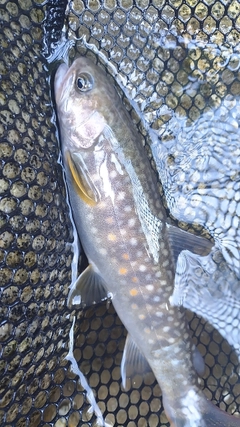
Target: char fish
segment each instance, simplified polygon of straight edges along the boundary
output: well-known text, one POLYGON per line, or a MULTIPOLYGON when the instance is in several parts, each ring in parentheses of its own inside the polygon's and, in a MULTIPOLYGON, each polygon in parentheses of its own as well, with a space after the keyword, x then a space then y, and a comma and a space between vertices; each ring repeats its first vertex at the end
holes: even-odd
MULTIPOLYGON (((76 58, 70 68, 64 63, 59 66, 55 78, 55 95, 62 147, 63 158, 73 215, 84 250, 88 258, 89 265, 70 289, 69 304, 89 304, 103 299, 106 295, 111 296, 115 309, 129 333, 126 343, 122 366, 122 377, 126 376, 127 364, 138 359, 138 351, 147 360, 155 375, 162 390, 164 407, 171 426, 179 427, 230 426, 240 426, 240 420, 223 412, 208 401, 199 387, 195 368, 197 356, 189 335, 184 313, 178 307, 169 305, 169 299, 173 292, 175 267, 166 215, 159 196, 157 181, 141 142, 140 138, 123 106, 115 89, 104 72, 86 57, 76 58)), ((174 233, 181 235, 181 230, 174 233)))

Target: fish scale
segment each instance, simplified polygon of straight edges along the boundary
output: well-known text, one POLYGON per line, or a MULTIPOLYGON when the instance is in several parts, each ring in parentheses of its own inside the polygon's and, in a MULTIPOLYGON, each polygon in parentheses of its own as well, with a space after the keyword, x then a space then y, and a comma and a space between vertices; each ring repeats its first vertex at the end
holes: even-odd
POLYGON ((197 376, 194 370, 191 351, 194 347, 191 343, 184 314, 178 307, 169 305, 169 299, 173 292, 175 268, 165 213, 157 188, 157 182, 138 137, 113 88, 109 83, 105 74, 86 57, 76 59, 70 68, 65 64, 60 65, 55 77, 55 93, 65 169, 71 204, 76 225, 82 244, 91 266, 83 273, 72 287, 69 296, 69 304, 74 306, 74 298, 79 292, 83 305, 91 292, 94 303, 94 289, 98 284, 110 292, 115 309, 128 331, 130 338, 146 358, 154 373, 163 393, 164 407, 172 426, 185 427, 224 426, 240 426, 240 420, 223 413, 206 400, 197 383, 197 376))

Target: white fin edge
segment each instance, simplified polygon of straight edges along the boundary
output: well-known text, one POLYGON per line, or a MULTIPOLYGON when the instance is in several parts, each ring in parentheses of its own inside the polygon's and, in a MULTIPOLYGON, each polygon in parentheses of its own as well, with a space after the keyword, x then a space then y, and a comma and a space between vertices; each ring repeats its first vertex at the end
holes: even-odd
POLYGON ((68 297, 67 304, 69 308, 73 308, 89 306, 102 302, 109 299, 109 295, 106 290, 106 285, 104 281, 100 275, 94 268, 91 263, 80 275, 75 282, 71 285, 68 297))
POLYGON ((137 346, 129 334, 128 333, 126 340, 122 359, 121 364, 121 375, 123 387, 125 390, 126 386, 126 378, 131 376, 131 374, 135 374, 136 372, 142 374, 147 371, 151 369, 145 357, 141 353, 137 346), (130 374, 127 372, 130 371, 130 374))

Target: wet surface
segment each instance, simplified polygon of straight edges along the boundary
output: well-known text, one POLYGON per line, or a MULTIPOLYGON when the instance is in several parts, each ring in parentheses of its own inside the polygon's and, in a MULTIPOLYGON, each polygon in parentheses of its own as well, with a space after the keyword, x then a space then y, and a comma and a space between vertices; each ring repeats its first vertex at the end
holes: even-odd
MULTIPOLYGON (((105 419, 116 426, 169 426, 163 410, 159 386, 150 372, 144 377, 136 374, 123 390, 120 377, 120 365, 126 332, 113 309, 105 304, 77 313, 70 313, 66 306, 66 302, 70 280, 71 248, 65 243, 72 241, 71 225, 68 219, 68 208, 65 202, 60 165, 57 164, 58 152, 55 127, 51 124, 52 108, 44 62, 41 56, 45 7, 31 0, 26 4, 20 0, 16 3, 0 1, 1 38, 0 43, 2 54, 0 63, 1 85, 0 159, 1 163, 0 192, 0 238, 1 318, 0 339, 1 361, 0 414, 1 424, 6 427, 15 426, 96 426, 95 416, 90 414, 85 392, 65 359, 69 349, 69 335, 73 314, 77 316, 74 332, 74 355, 94 394, 105 419)), ((105 64, 108 59, 113 67, 107 66, 112 76, 117 72, 116 81, 127 97, 122 94, 127 108, 143 134, 148 136, 150 127, 159 138, 161 150, 158 159, 180 175, 182 170, 197 188, 199 180, 193 171, 200 164, 202 181, 206 185, 206 162, 201 164, 206 140, 212 140, 212 148, 217 146, 227 154, 221 177, 231 169, 228 179, 235 193, 229 202, 236 200, 239 193, 239 170, 238 155, 233 156, 239 137, 239 98, 240 93, 239 58, 240 5, 235 0, 229 3, 188 1, 184 4, 180 2, 107 1, 70 1, 67 7, 65 21, 68 38, 80 38, 76 49, 81 53, 91 52, 94 58, 101 52, 100 62, 105 64), (225 128, 219 140, 217 131, 219 121, 229 123, 229 133, 225 128), (181 158, 176 156, 176 146, 183 153, 181 158), (144 126, 139 122, 139 117, 145 120, 144 126), (137 112, 132 109, 133 102, 137 112)), ((207 397, 230 413, 238 412, 240 401, 239 366, 237 356, 229 345, 208 323, 188 312, 189 324, 196 343, 205 360, 206 368, 201 384, 207 397)), ((174 199, 172 215, 174 223, 184 229, 214 238, 222 224, 216 214, 208 227, 200 211, 179 208, 178 194, 184 190, 175 179, 176 175, 161 175, 162 164, 156 161, 163 184, 170 183, 175 193, 169 198, 167 185, 165 205, 174 199)), ((215 190, 208 175, 208 190, 214 194, 218 206, 221 192, 226 190, 224 183, 215 190)), ((194 188, 188 187, 183 198, 190 197, 194 188)), ((231 219, 240 215, 233 208, 231 219)), ((151 160, 152 156, 150 146, 145 146, 151 160)))

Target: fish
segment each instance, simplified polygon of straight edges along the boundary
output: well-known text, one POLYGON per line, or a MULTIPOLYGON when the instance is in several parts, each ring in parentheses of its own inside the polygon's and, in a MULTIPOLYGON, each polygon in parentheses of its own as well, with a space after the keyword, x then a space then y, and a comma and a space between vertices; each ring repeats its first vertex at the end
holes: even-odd
POLYGON ((121 368, 122 378, 125 385, 128 366, 142 360, 147 360, 162 390, 164 409, 172 427, 209 427, 213 426, 228 427, 240 426, 240 419, 222 411, 207 400, 199 386, 196 370, 201 370, 198 355, 190 337, 184 311, 177 306, 169 303, 174 287, 175 268, 174 253, 174 235, 180 240, 182 231, 168 224, 165 210, 159 194, 157 178, 151 166, 140 137, 113 84, 104 70, 87 57, 77 57, 70 66, 63 62, 56 71, 54 82, 56 109, 59 127, 64 169, 74 221, 89 264, 70 288, 68 302, 70 307, 87 305, 111 298, 116 311, 128 332, 121 368))

